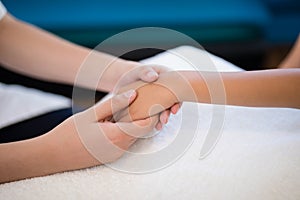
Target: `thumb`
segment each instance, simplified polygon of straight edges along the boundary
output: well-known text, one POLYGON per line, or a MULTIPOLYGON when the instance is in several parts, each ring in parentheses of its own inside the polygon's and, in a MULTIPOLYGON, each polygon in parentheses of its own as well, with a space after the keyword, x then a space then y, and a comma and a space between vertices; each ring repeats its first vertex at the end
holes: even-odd
POLYGON ((119 94, 109 99, 104 102, 100 102, 96 104, 96 105, 92 107, 96 115, 97 120, 99 121, 107 118, 111 116, 115 113, 127 107, 133 102, 137 95, 135 90, 129 90, 129 91, 119 94))
POLYGON ((152 131, 158 122, 159 121, 159 117, 158 115, 154 115, 154 116, 144 119, 131 122, 118 122, 116 123, 118 127, 123 133, 125 135, 130 139, 131 138, 136 138, 134 139, 143 138, 152 131))
POLYGON ((141 81, 149 82, 153 82, 157 80, 159 76, 157 72, 151 67, 147 67, 142 70, 142 71, 139 75, 139 79, 143 80, 141 81))

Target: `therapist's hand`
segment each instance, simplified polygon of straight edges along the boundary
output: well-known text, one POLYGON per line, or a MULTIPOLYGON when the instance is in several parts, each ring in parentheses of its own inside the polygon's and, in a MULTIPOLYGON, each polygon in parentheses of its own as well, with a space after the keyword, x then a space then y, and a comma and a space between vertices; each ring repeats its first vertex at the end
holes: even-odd
POLYGON ((131 102, 133 102, 136 97, 136 93, 133 89, 124 93, 115 96, 105 102, 101 102, 83 112, 77 114, 63 122, 57 129, 61 128, 61 131, 70 133, 74 132, 74 138, 79 136, 81 149, 82 148, 82 144, 89 153, 89 155, 82 156, 81 159, 86 159, 83 157, 92 157, 98 161, 98 164, 102 164, 114 161, 121 157, 128 148, 139 138, 145 135, 155 128, 155 126, 158 122, 158 116, 153 117, 128 123, 122 122, 111 122, 110 120, 115 112, 118 112, 128 107, 131 102))
MULTIPOLYGON (((157 65, 150 65, 138 66, 142 64, 139 64, 135 63, 136 67, 123 75, 123 76, 117 84, 115 88, 114 87, 114 91, 118 91, 119 88, 137 81, 141 80, 147 83, 155 82, 159 77, 160 74, 168 71, 170 70, 166 67, 157 65)), ((176 103, 171 107, 169 109, 165 110, 160 113, 159 121, 160 122, 156 124, 156 129, 160 130, 163 126, 163 124, 166 124, 171 113, 176 114, 180 108, 181 104, 180 103, 176 103)))
POLYGON ((145 135, 153 129, 158 120, 158 116, 153 117, 128 123, 122 122, 113 123, 108 121, 112 116, 114 111, 119 111, 127 107, 136 97, 136 92, 130 92, 118 95, 104 102, 99 103, 83 112, 75 114, 67 119, 49 132, 41 136, 32 139, 4 144, 0 144, 0 182, 7 182, 31 177, 42 176, 60 172, 90 167, 114 161, 123 155, 126 150, 136 141, 138 137, 145 135))
POLYGON ((78 133, 87 150, 101 163, 105 163, 114 161, 123 155, 123 154, 138 138, 142 137, 154 129, 154 127, 158 122, 158 116, 154 116, 146 119, 129 122, 111 122, 111 119, 115 113, 125 109, 133 102, 137 95, 137 94, 133 89, 126 92, 119 95, 117 95, 106 101, 98 103, 93 107, 85 111, 74 117, 78 133))

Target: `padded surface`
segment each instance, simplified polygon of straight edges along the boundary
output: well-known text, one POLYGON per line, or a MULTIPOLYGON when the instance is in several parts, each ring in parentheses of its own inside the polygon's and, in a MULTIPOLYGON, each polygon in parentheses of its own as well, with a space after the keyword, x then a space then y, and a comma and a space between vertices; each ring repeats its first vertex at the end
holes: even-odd
POLYGON ((37 116, 45 113, 69 107, 71 106, 71 102, 68 98, 50 93, 42 92, 42 91, 17 85, 7 85, 0 82, 0 111, 1 109, 0 116, 0 128, 37 116))

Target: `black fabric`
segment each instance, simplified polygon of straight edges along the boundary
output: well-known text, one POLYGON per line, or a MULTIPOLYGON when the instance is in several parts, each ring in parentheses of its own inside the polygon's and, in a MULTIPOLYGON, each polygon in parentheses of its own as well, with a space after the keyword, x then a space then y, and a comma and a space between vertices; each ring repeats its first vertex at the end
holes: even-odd
POLYGON ((55 127, 66 119, 72 115, 72 108, 65 108, 67 109, 63 109, 51 112, 32 118, 0 129, 0 143, 5 143, 23 140, 33 138, 41 135, 46 133, 55 127))

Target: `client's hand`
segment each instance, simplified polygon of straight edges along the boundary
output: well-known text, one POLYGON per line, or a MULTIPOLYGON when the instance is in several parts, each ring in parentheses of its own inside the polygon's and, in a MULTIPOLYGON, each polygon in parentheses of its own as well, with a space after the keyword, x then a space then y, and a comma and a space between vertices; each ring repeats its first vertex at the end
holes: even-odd
MULTIPOLYGON (((135 82, 141 80, 144 82, 150 83, 156 81, 159 77, 159 75, 168 71, 170 70, 166 67, 154 65, 156 66, 150 65, 152 66, 138 66, 134 68, 134 69, 123 75, 119 82, 115 88, 116 91, 119 88, 129 84, 134 83, 133 85, 135 85, 134 81, 135 82)), ((177 103, 173 105, 168 109, 164 110, 160 113, 160 120, 158 124, 156 125, 156 129, 160 130, 162 127, 162 125, 167 123, 170 115, 170 113, 176 114, 180 108, 181 104, 177 103)), ((124 89, 121 91, 125 91, 124 89)))
POLYGON ((158 80, 152 83, 145 83, 141 81, 136 82, 128 85, 120 89, 119 92, 121 92, 130 89, 135 89, 137 92, 137 97, 135 101, 130 105, 129 109, 124 110, 114 115, 114 120, 119 121, 131 121, 139 119, 143 119, 157 114, 167 109, 172 109, 172 106, 177 105, 180 100, 176 95, 180 93, 176 87, 179 88, 176 84, 177 84, 176 80, 179 80, 178 75, 173 72, 165 72, 167 73, 162 73, 158 80))
MULTIPOLYGON (((121 88, 127 85, 135 82, 140 80, 144 82, 149 83, 156 81, 159 77, 161 73, 162 74, 169 71, 169 68, 163 66, 155 65, 149 65, 139 66, 137 65, 134 69, 130 71, 123 75, 123 76, 120 80, 116 86, 114 90, 117 91, 121 88)), ((177 103, 173 105, 169 109, 163 110, 162 111, 159 116, 159 121, 156 125, 156 129, 158 129, 158 130, 162 129, 163 124, 167 123, 171 113, 176 114, 180 108, 181 104, 177 103)), ((124 91, 126 90, 121 90, 124 91)))

